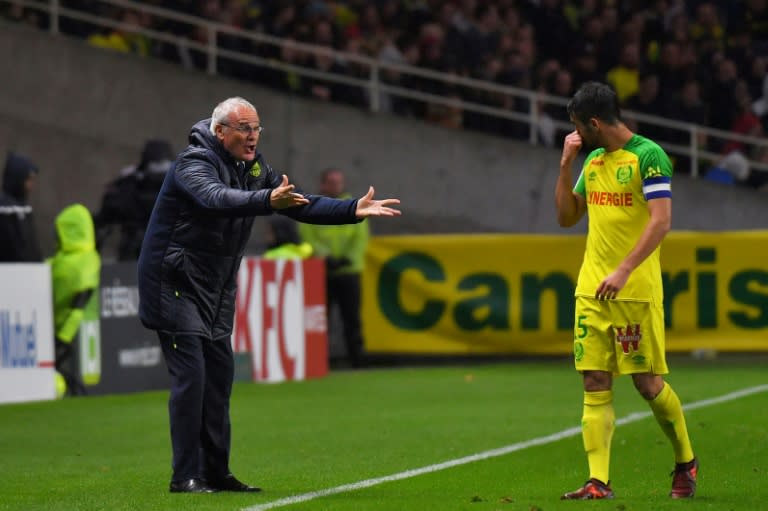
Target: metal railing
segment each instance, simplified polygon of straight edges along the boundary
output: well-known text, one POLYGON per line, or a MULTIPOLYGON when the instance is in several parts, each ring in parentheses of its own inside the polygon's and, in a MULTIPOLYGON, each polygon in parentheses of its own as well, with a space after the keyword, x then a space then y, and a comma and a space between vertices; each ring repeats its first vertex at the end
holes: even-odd
MULTIPOLYGON (((134 25, 61 5, 61 0, 0 0, 0 4, 13 4, 42 12, 48 15, 48 26, 51 33, 60 35, 62 18, 88 23, 100 28, 117 29, 175 46, 184 51, 193 50, 205 55, 205 69, 210 74, 218 74, 221 59, 236 63, 285 72, 347 86, 358 87, 366 93, 367 107, 373 112, 382 111, 382 100, 388 97, 427 103, 520 123, 526 127, 528 141, 534 145, 541 143, 539 131, 545 116, 542 109, 551 104, 564 108, 568 99, 522 88, 501 85, 490 82, 372 58, 362 55, 275 37, 267 34, 248 31, 202 18, 128 0, 97 0, 102 4, 148 14, 153 17, 204 29, 208 42, 203 43, 173 34, 134 25), (258 48, 270 47, 278 53, 285 47, 312 55, 329 57, 365 70, 365 75, 355 77, 344 74, 327 72, 254 54, 225 48, 217 42, 222 35, 248 42, 258 48), (467 92, 476 97, 486 95, 496 99, 504 98, 523 101, 525 112, 433 93, 386 82, 386 75, 410 76, 467 92)), ((750 145, 755 149, 768 152, 768 140, 631 111, 623 111, 625 119, 682 133, 687 137, 687 144, 672 143, 657 139, 669 154, 688 158, 691 176, 699 176, 702 162, 717 163, 724 155, 702 149, 699 144, 699 136, 750 145)), ((570 123, 547 118, 549 125, 557 129, 569 131, 573 129, 570 123)), ((749 168, 768 172, 768 164, 748 158, 749 168)))

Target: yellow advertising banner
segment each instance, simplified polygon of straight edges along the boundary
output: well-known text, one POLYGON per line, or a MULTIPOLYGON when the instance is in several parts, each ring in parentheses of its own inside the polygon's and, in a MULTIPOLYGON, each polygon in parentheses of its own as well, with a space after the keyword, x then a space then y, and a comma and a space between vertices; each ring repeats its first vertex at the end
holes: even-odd
MULTIPOLYGON (((374 236, 369 247, 363 286, 363 323, 367 351, 413 354, 564 354, 573 352, 574 291, 585 245, 585 236, 524 235, 374 236)), ((768 351, 768 230, 724 233, 672 232, 665 240, 661 250, 667 330, 667 350, 674 351, 713 349, 724 351, 768 351)))

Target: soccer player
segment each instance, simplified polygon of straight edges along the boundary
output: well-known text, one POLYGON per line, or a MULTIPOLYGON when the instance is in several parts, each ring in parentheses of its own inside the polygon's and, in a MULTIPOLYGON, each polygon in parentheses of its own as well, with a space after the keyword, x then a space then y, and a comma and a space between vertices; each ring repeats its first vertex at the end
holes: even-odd
POLYGON ((555 196, 559 224, 564 227, 573 226, 588 212, 589 229, 583 263, 577 281, 574 336, 575 368, 583 374, 584 396, 582 435, 590 472, 589 480, 579 489, 562 495, 562 499, 605 499, 614 495, 609 485, 609 458, 615 420, 612 389, 613 375, 630 374, 637 390, 648 403, 663 431, 672 443, 675 460, 671 498, 694 497, 698 464, 691 446, 680 401, 673 389, 660 376, 667 373, 659 248, 671 225, 671 187, 672 165, 667 155, 656 143, 632 132, 621 120, 616 94, 608 85, 589 81, 577 91, 566 108, 576 129, 565 138, 555 196), (587 157, 574 187, 571 167, 582 145, 594 149, 587 157))

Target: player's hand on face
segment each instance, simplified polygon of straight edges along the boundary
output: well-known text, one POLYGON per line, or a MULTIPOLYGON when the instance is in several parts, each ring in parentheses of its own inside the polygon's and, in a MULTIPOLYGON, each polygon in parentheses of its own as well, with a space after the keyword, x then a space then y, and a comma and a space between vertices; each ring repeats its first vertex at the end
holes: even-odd
POLYGON ((357 204, 356 213, 356 218, 362 218, 370 216, 398 216, 402 214, 401 211, 388 206, 391 206, 400 204, 400 199, 392 199, 374 200, 374 189, 371 185, 367 194, 358 200, 357 204))
POLYGON ((573 162, 577 156, 582 146, 583 141, 577 130, 574 130, 565 137, 563 146, 563 150, 561 158, 561 163, 569 164, 573 162))
POLYGON ((308 204, 309 200, 305 198, 302 194, 295 192, 295 186, 289 183, 287 175, 283 174, 281 184, 272 190, 270 196, 270 204, 273 209, 284 209, 301 205, 308 204))
POLYGON ((607 276, 600 284, 597 289, 595 297, 599 300, 615 299, 621 289, 625 286, 630 274, 631 273, 619 269, 607 276))

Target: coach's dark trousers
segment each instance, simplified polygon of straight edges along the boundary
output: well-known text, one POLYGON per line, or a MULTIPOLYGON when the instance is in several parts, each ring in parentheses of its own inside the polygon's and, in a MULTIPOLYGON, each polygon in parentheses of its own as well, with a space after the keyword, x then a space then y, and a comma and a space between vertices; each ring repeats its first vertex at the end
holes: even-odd
POLYGON ((214 340, 194 335, 174 335, 158 332, 167 367, 171 378, 169 409, 171 436, 173 452, 173 472, 172 481, 176 482, 194 478, 220 478, 230 473, 228 464, 231 438, 229 412, 229 404, 234 373, 234 361, 229 338, 214 340))

